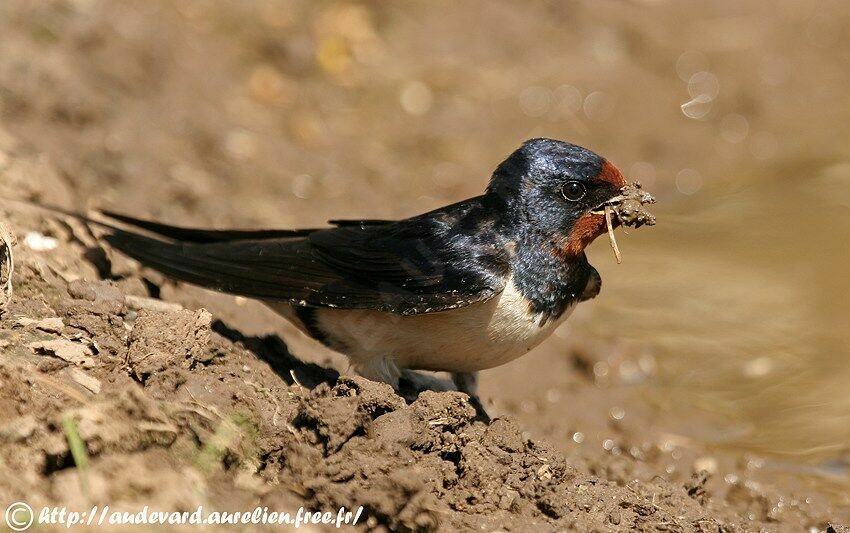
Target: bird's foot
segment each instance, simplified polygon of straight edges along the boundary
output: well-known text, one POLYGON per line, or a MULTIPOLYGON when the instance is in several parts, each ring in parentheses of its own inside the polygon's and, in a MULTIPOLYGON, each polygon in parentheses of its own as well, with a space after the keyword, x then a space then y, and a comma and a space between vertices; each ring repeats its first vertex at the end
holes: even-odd
POLYGON ((478 419, 488 424, 490 423, 491 419, 484 407, 477 393, 478 379, 478 372, 458 372, 451 375, 453 381, 458 391, 465 393, 469 396, 471 404, 475 410, 478 419))

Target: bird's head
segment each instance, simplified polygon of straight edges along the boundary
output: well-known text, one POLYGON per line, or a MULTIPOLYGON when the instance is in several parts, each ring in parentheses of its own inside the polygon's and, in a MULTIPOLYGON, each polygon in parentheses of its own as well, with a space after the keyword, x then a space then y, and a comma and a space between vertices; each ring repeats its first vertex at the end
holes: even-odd
POLYGON ((487 194, 503 203, 520 224, 528 224, 555 246, 557 252, 566 256, 581 254, 585 247, 597 237, 607 231, 603 208, 604 204, 621 194, 621 189, 627 183, 619 170, 607 160, 591 151, 575 145, 551 139, 540 138, 527 141, 498 166, 492 177, 487 194))

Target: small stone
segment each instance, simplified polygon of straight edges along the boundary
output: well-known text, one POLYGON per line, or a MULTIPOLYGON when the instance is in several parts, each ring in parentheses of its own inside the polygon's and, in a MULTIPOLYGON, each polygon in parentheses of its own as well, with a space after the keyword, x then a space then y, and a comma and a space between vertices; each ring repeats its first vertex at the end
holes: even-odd
POLYGON ((43 252, 41 251, 51 251, 58 247, 58 241, 54 238, 46 236, 38 232, 33 231, 26 234, 24 240, 24 244, 33 251, 43 252))

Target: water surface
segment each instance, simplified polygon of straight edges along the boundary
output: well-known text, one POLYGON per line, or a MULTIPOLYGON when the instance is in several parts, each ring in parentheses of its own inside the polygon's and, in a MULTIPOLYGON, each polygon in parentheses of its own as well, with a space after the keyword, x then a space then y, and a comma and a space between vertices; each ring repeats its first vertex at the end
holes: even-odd
POLYGON ((632 231, 619 239, 625 265, 615 265, 604 242, 593 245, 592 260, 605 278, 605 291, 618 296, 595 302, 585 327, 603 336, 621 336, 655 354, 659 365, 658 400, 670 409, 700 409, 719 416, 721 427, 712 429, 678 428, 707 444, 766 454, 780 461, 807 462, 840 472, 848 459, 850 438, 850 257, 847 238, 850 227, 850 165, 826 164, 810 170, 773 174, 767 179, 719 182, 693 196, 663 195, 656 209, 660 224, 649 230, 632 231))

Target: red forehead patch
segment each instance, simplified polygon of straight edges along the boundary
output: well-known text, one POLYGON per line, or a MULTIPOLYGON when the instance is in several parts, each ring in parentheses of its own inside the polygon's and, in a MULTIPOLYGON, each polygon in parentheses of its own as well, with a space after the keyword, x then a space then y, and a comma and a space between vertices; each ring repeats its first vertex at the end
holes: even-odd
POLYGON ((599 179, 609 182, 618 188, 624 187, 627 183, 621 172, 611 163, 607 160, 604 160, 601 170, 598 176, 599 179))

